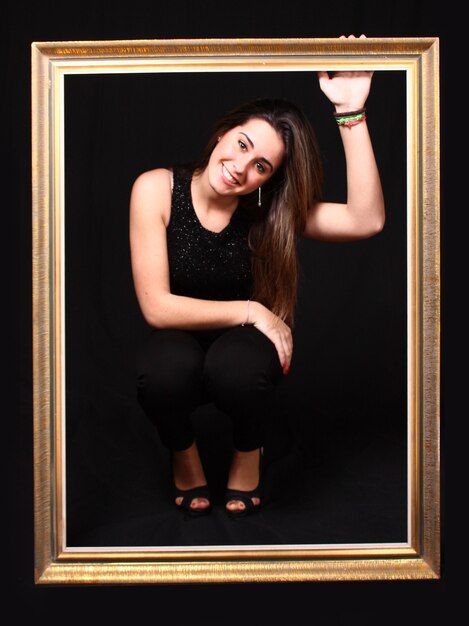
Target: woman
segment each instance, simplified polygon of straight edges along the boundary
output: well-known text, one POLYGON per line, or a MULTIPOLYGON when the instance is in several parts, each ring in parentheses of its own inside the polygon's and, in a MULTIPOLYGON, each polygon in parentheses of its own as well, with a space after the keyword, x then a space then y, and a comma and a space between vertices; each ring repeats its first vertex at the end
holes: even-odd
POLYGON ((384 207, 381 184, 366 123, 365 106, 373 72, 319 72, 320 87, 333 104, 345 151, 347 175, 347 202, 343 204, 320 201, 321 163, 313 132, 305 116, 294 106, 282 100, 262 100, 244 105, 220 121, 200 163, 188 171, 183 168, 157 169, 141 174, 133 185, 130 207, 130 235, 133 273, 137 297, 146 322, 155 329, 141 354, 139 365, 139 400, 150 419, 156 424, 162 443, 171 450, 176 505, 192 516, 202 515, 211 511, 210 495, 189 416, 201 404, 209 399, 233 420, 233 452, 225 499, 227 512, 232 518, 250 514, 259 508, 263 447, 266 423, 281 376, 288 374, 293 354, 292 330, 298 282, 297 238, 301 236, 323 240, 345 241, 370 237, 383 229, 384 207))

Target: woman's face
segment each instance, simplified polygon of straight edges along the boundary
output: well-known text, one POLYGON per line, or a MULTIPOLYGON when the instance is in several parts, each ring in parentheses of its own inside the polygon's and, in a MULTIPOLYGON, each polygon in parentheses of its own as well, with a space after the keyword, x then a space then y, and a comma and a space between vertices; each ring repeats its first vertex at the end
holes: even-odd
POLYGON ((281 165, 285 150, 283 140, 268 122, 261 119, 253 118, 245 123, 226 132, 220 139, 212 153, 208 165, 208 173, 210 186, 218 193, 225 196, 244 195, 256 190, 268 181, 281 165))

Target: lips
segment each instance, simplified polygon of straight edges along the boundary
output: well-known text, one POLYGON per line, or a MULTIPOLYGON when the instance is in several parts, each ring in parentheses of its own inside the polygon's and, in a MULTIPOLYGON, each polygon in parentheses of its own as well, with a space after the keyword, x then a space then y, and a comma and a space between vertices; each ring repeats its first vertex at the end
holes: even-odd
POLYGON ((225 179, 230 183, 234 185, 236 185, 240 184, 238 180, 232 176, 232 175, 223 163, 222 164, 222 174, 225 179))

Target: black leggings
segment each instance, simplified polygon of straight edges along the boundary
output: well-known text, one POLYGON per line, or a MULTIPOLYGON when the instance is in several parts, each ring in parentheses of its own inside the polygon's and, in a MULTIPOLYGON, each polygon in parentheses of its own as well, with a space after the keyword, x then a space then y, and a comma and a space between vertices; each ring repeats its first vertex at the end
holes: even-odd
POLYGON ((266 423, 273 409, 275 389, 282 377, 282 370, 277 352, 272 342, 252 325, 211 332, 204 331, 154 330, 141 351, 138 358, 138 399, 146 414, 156 426, 163 445, 173 451, 184 450, 191 446, 195 438, 190 415, 201 405, 211 401, 220 410, 231 418, 233 425, 233 446, 240 451, 251 451, 263 445, 266 423))

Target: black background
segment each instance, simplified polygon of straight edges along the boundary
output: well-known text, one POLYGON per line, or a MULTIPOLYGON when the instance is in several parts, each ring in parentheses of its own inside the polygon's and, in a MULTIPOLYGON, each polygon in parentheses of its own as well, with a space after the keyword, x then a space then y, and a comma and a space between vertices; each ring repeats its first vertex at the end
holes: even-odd
MULTIPOLYGON (((332 6, 303 1, 260 5, 243 2, 231 5, 208 1, 199 3, 174 2, 169 5, 140 2, 125 5, 100 2, 71 5, 49 2, 30 6, 26 3, 7 3, 9 10, 6 83, 8 87, 6 101, 12 105, 6 128, 10 141, 9 162, 13 166, 5 187, 13 194, 5 205, 13 219, 13 228, 19 239, 5 265, 5 273, 12 277, 15 311, 12 328, 21 332, 21 347, 13 352, 14 376, 20 375, 19 402, 13 401, 13 412, 6 412, 8 459, 12 477, 8 480, 10 503, 4 514, 9 523, 7 582, 15 593, 9 594, 18 616, 42 617, 66 611, 95 623, 103 619, 140 617, 164 624, 170 621, 178 624, 199 623, 218 623, 307 624, 328 619, 329 623, 390 623, 404 615, 425 617, 435 615, 435 609, 447 601, 456 575, 455 557, 447 528, 446 505, 443 509, 443 574, 440 581, 266 584, 102 588, 39 588, 34 586, 32 568, 32 455, 30 382, 31 378, 30 341, 30 89, 30 45, 31 41, 230 37, 333 37, 343 33, 365 33, 369 36, 439 36, 441 41, 442 67, 442 175, 445 184, 448 121, 446 115, 449 60, 457 51, 456 26, 451 30, 436 4, 415 2, 337 2, 332 6), (19 272, 10 273, 11 259, 18 260, 19 250, 19 272)), ((446 267, 456 267, 457 247, 444 246, 448 233, 445 217, 447 195, 443 184, 442 205, 443 253, 443 279, 451 274, 446 267)), ((456 402, 448 390, 458 379, 447 375, 443 367, 443 443, 447 444, 445 418, 456 402)), ((445 303, 448 280, 443 282, 443 321, 447 323, 452 311, 445 303)), ((443 365, 448 361, 448 341, 443 341, 443 365)), ((331 267, 339 278, 344 258, 331 267)), ((141 170, 158 164, 143 162, 134 165, 141 170)), ((443 446, 443 484, 445 488, 446 456, 443 446)), ((336 355, 331 355, 331 364, 336 363, 336 355)), ((444 488, 444 506, 447 501, 447 492, 444 488)))
MULTIPOLYGON (((135 350, 148 333, 133 292, 128 243, 128 199, 133 179, 146 168, 197 157, 215 119, 241 102, 260 96, 288 97, 308 112, 315 124, 326 170, 325 199, 345 200, 345 170, 341 142, 330 114, 331 106, 321 92, 314 72, 277 73, 263 73, 67 76, 65 80, 66 279, 67 427, 67 488, 69 545, 150 545, 266 543, 396 542, 406 539, 406 186, 405 73, 377 72, 368 104, 370 128, 383 181, 388 217, 385 230, 377 237, 345 245, 301 242, 302 275, 295 338, 295 354, 291 373, 281 386, 266 455, 270 471, 265 480, 276 485, 270 507, 250 525, 232 525, 222 513, 202 526, 179 525, 180 519, 157 480, 169 483, 167 454, 160 450, 136 401, 135 350)), ((212 489, 223 490, 229 452, 229 421, 209 406, 199 412, 196 422, 212 489)))

